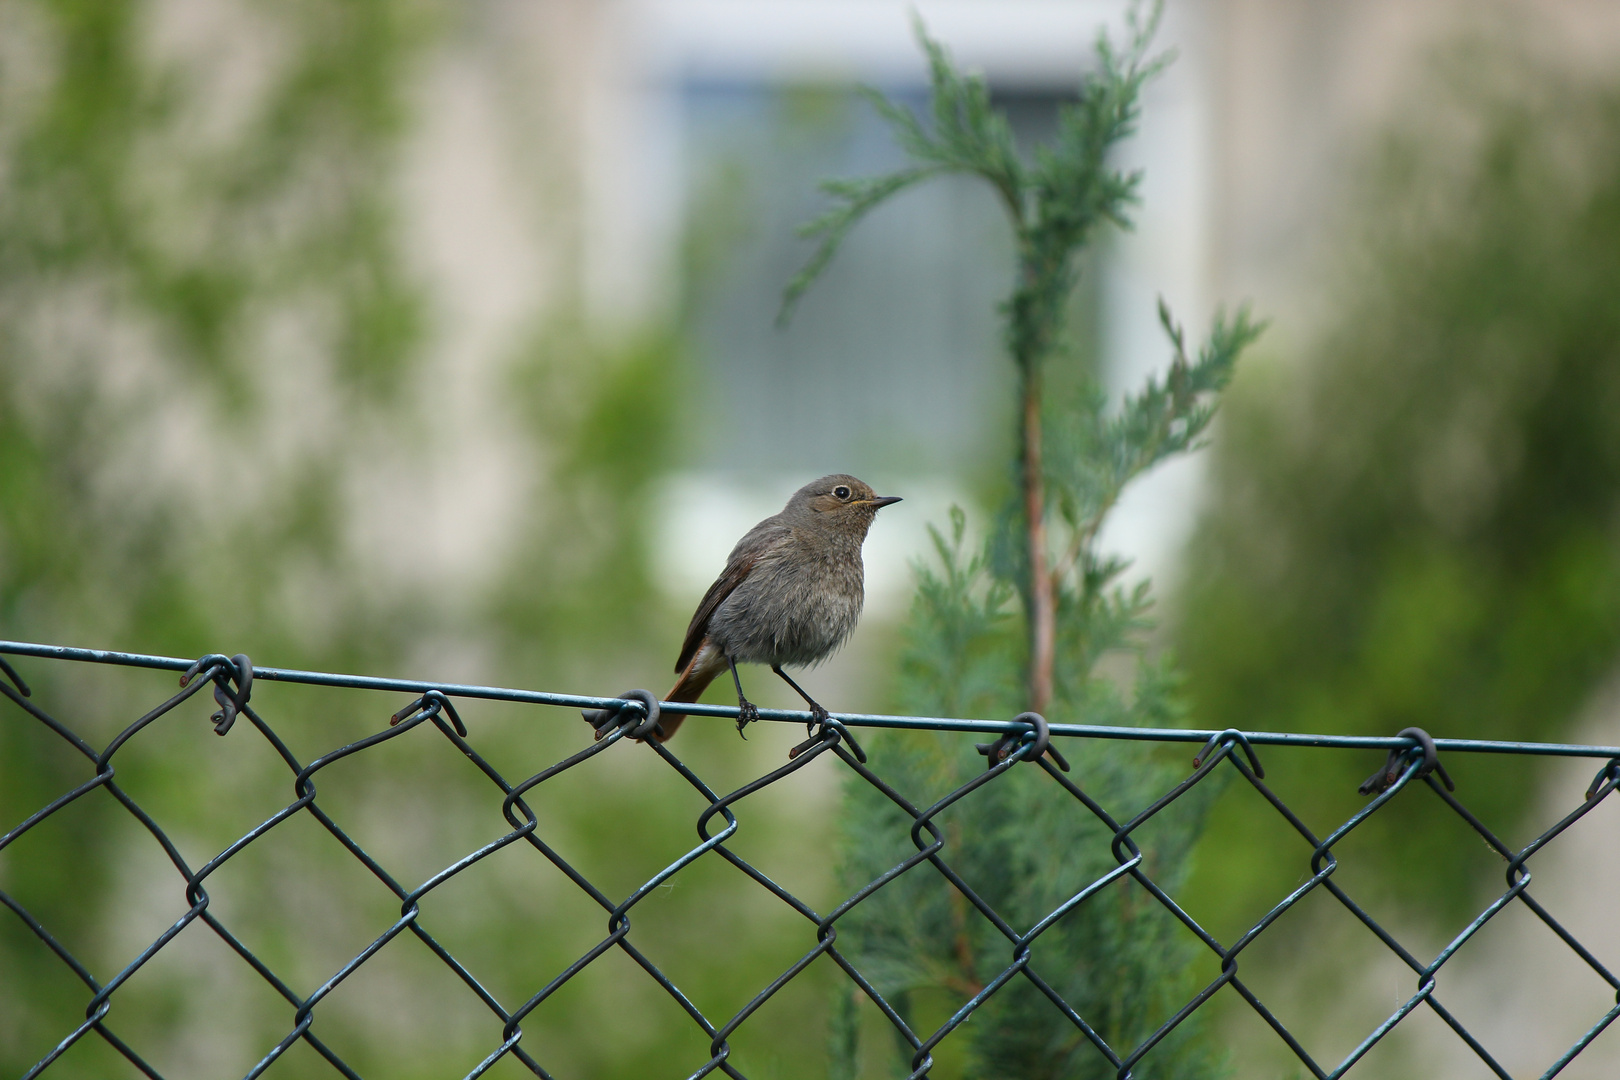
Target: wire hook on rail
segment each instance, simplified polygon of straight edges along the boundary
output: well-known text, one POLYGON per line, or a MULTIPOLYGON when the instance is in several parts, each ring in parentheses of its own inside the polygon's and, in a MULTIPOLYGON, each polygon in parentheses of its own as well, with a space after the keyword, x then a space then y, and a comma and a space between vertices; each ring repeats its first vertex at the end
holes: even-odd
POLYGON ((1587 801, 1591 801, 1606 782, 1620 782, 1620 757, 1609 760, 1598 772, 1584 794, 1587 801))
POLYGON ((1211 736, 1193 760, 1194 770, 1200 768, 1205 760, 1217 745, 1237 744, 1243 749, 1255 776, 1261 779, 1265 778, 1265 772, 1247 736, 1239 730, 1229 728, 1211 736))
POLYGON ((463 738, 467 737, 468 731, 448 696, 437 690, 430 690, 391 716, 389 726, 396 726, 420 712, 427 715, 430 719, 441 712, 447 715, 457 735, 463 738))
POLYGON ((618 695, 622 702, 617 707, 594 710, 582 710, 581 717, 595 729, 595 740, 600 741, 627 714, 634 716, 636 704, 640 706, 645 715, 628 734, 635 739, 646 740, 659 730, 660 700, 649 691, 642 689, 631 689, 618 695))
POLYGON ((1013 723, 1027 725, 1023 730, 1008 732, 992 743, 975 744, 976 751, 987 758, 987 768, 993 768, 1015 752, 1016 745, 1030 739, 1032 732, 1034 749, 1027 755, 1026 760, 1035 761, 1043 754, 1048 754, 1063 772, 1070 772, 1070 765, 1060 752, 1050 744, 1050 727, 1045 718, 1037 712, 1029 711, 1020 714, 1013 719, 1013 723))
POLYGON ((1373 795, 1382 793, 1395 783, 1401 774, 1400 762, 1405 756, 1415 750, 1421 750, 1422 760, 1415 775, 1418 780, 1436 771, 1448 791, 1455 791, 1455 785, 1438 759, 1438 752, 1433 739, 1425 730, 1417 727, 1409 727, 1400 731, 1395 737, 1414 740, 1416 745, 1412 747, 1394 747, 1390 749, 1385 765, 1360 785, 1358 790, 1361 795, 1373 795))
POLYGON ((195 661, 180 678, 179 684, 183 689, 199 674, 205 673, 211 676, 214 682, 213 696, 220 707, 211 717, 216 735, 223 736, 229 731, 236 717, 246 706, 251 694, 253 671, 251 662, 245 653, 226 658, 221 654, 208 654, 195 661))

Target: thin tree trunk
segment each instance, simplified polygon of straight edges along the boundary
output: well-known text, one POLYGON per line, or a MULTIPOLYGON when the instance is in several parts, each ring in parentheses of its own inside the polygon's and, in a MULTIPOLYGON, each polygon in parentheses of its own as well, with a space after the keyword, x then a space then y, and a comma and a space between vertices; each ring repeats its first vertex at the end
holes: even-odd
POLYGON ((1051 308, 1051 299, 1043 285, 1053 269, 1031 243, 1031 226, 1023 219, 1028 208, 1010 201, 1013 216, 1021 222, 1020 284, 1009 307, 1009 339, 1021 381, 1020 443, 1022 498, 1027 529, 1029 570, 1027 595, 1030 644, 1028 683, 1028 709, 1046 714, 1053 696, 1056 624, 1055 589, 1049 567, 1045 524, 1042 443, 1043 360, 1060 312, 1051 308))
POLYGON ((1029 547, 1029 625, 1030 631, 1029 708, 1044 715, 1052 700, 1055 645, 1055 599, 1052 579, 1047 567, 1047 547, 1044 519, 1044 493, 1042 452, 1040 371, 1037 358, 1032 357, 1023 372, 1022 451, 1023 497, 1029 547))

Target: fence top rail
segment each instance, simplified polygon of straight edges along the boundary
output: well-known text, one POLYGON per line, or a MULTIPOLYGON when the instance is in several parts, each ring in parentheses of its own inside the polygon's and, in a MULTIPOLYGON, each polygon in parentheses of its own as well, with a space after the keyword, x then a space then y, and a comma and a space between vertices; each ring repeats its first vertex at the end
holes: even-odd
MULTIPOLYGON (((448 696, 585 709, 610 708, 622 703, 622 698, 570 694, 490 686, 252 666, 254 680, 420 694, 435 690, 448 696)), ((1252 745, 1334 748, 1395 749, 1413 746, 1410 738, 1275 732, 1225 732, 1214 729, 1144 728, 1052 723, 1049 730, 1054 736, 1203 744, 1223 734, 1240 735, 1252 745)), ((0 654, 184 672, 194 665, 195 659, 0 640, 0 654)), ((932 730, 1005 735, 1028 727, 1012 721, 834 712, 829 715, 849 727, 932 730)), ((1448 751, 1587 758, 1620 759, 1620 746, 1496 741, 1436 737, 1435 749, 1448 751)), ((738 706, 691 703, 664 703, 661 708, 669 713, 737 718, 738 706)), ((807 711, 760 708, 760 719, 803 724, 813 719, 807 711)))

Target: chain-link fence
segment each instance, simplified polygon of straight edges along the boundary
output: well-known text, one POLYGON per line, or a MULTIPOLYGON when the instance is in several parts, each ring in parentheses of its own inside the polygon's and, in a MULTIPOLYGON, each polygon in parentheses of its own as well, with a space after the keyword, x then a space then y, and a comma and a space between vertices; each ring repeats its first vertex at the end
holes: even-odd
MULTIPOLYGON (((778 768, 722 796, 664 744, 646 743, 705 803, 695 822, 699 843, 626 895, 610 895, 564 857, 530 803, 539 787, 652 730, 663 712, 735 718, 735 707, 661 704, 643 691, 605 698, 252 667, 246 656, 185 660, 0 641, 0 690, 10 702, 0 724, 41 726, 83 759, 82 779, 15 823, 0 821, 0 886, 16 840, 87 799, 114 799, 162 849, 174 870, 167 888, 184 892, 184 913, 116 971, 93 972, 65 945, 48 912, 33 911, 5 888, 0 898, 27 931, 83 984, 84 1018, 43 1053, 24 1077, 46 1075, 82 1039, 102 1040, 147 1077, 163 1075, 119 1034, 117 1003, 134 993, 130 981, 188 927, 201 922, 281 999, 286 1030, 246 1075, 261 1076, 301 1041, 344 1077, 359 1074, 316 1030, 324 1002, 393 940, 409 934, 427 948, 487 1014, 487 1056, 465 1075, 473 1078, 515 1061, 535 1076, 548 1077, 545 1048, 524 1040, 524 1025, 581 972, 610 953, 626 956, 701 1030, 710 1057, 672 1068, 671 1074, 745 1076, 733 1053, 731 1037, 815 961, 825 956, 872 1002, 911 1051, 911 1078, 928 1076, 937 1047, 1012 980, 1028 980, 1121 1077, 1222 988, 1235 990, 1315 1078, 1343 1076, 1413 1011, 1427 1009, 1449 1026, 1493 1076, 1512 1075, 1440 999, 1438 974, 1468 941, 1510 905, 1522 905, 1610 989, 1617 1000, 1540 1074, 1551 1078, 1580 1056, 1620 1013, 1620 979, 1530 893, 1529 860, 1612 794, 1620 780, 1620 748, 1432 739, 1416 728, 1385 738, 1050 725, 1032 712, 1003 722, 841 714, 817 727, 778 768), (210 896, 211 878, 244 851, 290 821, 312 819, 398 900, 399 917, 316 985, 295 985, 235 933, 210 896), (1114 1045, 1062 996, 1039 964, 1041 934, 1094 896, 1132 882, 1163 905, 1218 961, 1220 973, 1138 1045, 1114 1045), (499 805, 510 830, 415 883, 399 880, 322 804, 316 782, 330 765, 425 727, 436 729, 451 754, 465 755, 488 781, 488 798, 499 805), (1415 955, 1335 879, 1335 846, 1409 787, 1457 815, 1506 865, 1506 888, 1432 958, 1415 955), (1156 883, 1132 834, 1215 772, 1253 787, 1300 841, 1293 856, 1307 866, 1299 884, 1246 931, 1226 942, 1211 934, 1156 883), (1032 926, 1012 926, 953 868, 951 847, 938 819, 949 807, 1016 768, 1040 768, 1072 801, 1074 813, 1094 815, 1111 835, 1115 868, 1076 891, 1032 926), (215 731, 247 730, 270 746, 291 777, 292 799, 199 866, 187 863, 159 817, 132 798, 118 777, 119 751, 207 685, 213 692, 215 731), (1340 1061, 1320 1062, 1242 977, 1244 951, 1306 896, 1326 893, 1369 930, 1414 975, 1416 987, 1340 1061), (828 910, 817 911, 730 846, 745 799, 801 770, 830 767, 872 785, 908 817, 914 853, 828 910), (724 860, 802 919, 802 954, 730 1016, 708 1011, 655 963, 632 930, 632 913, 655 891, 703 859, 724 860), (600 909, 606 925, 598 940, 559 970, 536 974, 526 998, 502 1001, 422 918, 422 900, 509 846, 549 862, 600 909), (838 944, 839 920, 905 873, 939 875, 1006 940, 1006 965, 933 1030, 917 1030, 838 944), (1522 849, 1508 846, 1457 797, 1439 756, 1463 753, 1596 758, 1604 761, 1581 802, 1522 849), (98 749, 39 701, 4 653, 68 665, 101 664, 182 672, 181 687, 98 749), (1336 828, 1318 837, 1267 784, 1257 748, 1269 746, 1388 751, 1387 764, 1364 785, 1370 801, 1336 828), (251 696, 265 680, 349 689, 408 696, 407 704, 368 735, 301 762, 274 729, 274 710, 251 696), (561 723, 567 710, 600 710, 596 739, 573 719, 583 749, 529 776, 505 776, 491 764, 455 706, 470 699, 493 699, 546 708, 561 723), (985 735, 986 772, 923 807, 871 769, 854 730, 887 728, 985 735), (1097 738, 1202 744, 1189 775, 1145 808, 1104 807, 1087 792, 1083 748, 1097 738), (1083 764, 1073 772, 1059 744, 1083 764)), ((762 709, 767 721, 810 723, 809 714, 762 709)))

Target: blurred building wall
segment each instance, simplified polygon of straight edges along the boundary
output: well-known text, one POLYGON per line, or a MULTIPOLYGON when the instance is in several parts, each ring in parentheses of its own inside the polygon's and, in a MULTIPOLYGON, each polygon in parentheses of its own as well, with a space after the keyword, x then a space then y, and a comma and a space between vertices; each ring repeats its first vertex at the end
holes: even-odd
POLYGON ((1287 341, 1331 309, 1332 298, 1316 293, 1327 252, 1358 163, 1383 126, 1422 101, 1403 105, 1403 96, 1419 92, 1426 68, 1443 47, 1483 34, 1508 35, 1565 58, 1574 69, 1611 72, 1620 53, 1620 6, 1603 0, 1355 0, 1343 3, 1315 3, 1308 0, 1222 0, 1213 5, 1210 90, 1215 106, 1212 273, 1222 296, 1252 298, 1261 314, 1276 320, 1273 331, 1287 341))

